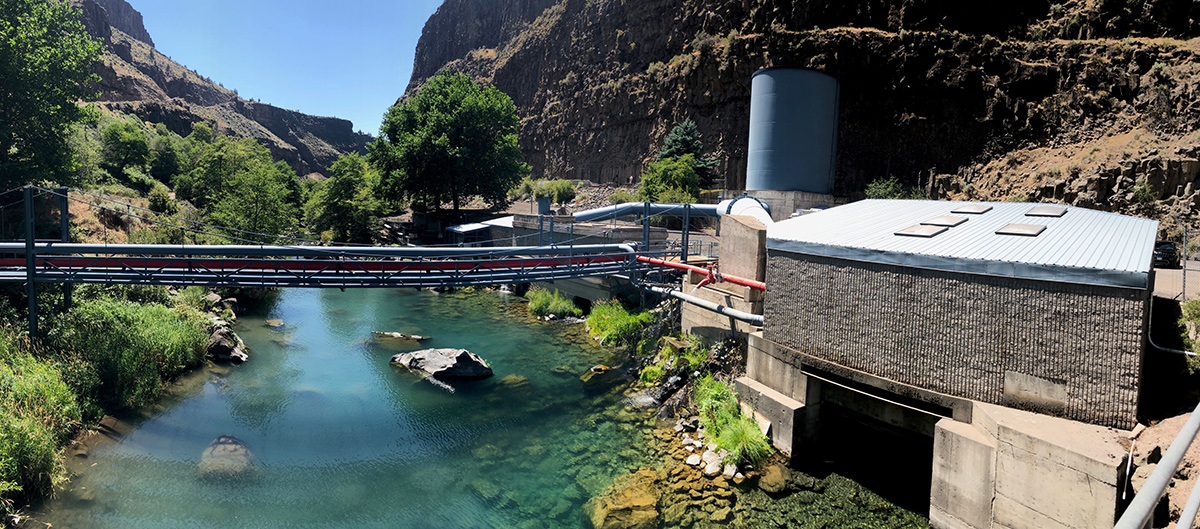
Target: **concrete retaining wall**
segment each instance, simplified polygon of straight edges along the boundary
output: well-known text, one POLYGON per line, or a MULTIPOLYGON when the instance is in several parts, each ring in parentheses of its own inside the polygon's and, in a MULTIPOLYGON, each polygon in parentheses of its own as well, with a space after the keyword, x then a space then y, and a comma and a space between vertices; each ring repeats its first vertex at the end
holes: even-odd
POLYGON ((1033 410, 1106 426, 1130 428, 1135 424, 1149 292, 1145 291, 942 272, 794 254, 771 250, 768 255, 764 338, 820 359, 884 378, 954 396, 1033 410))

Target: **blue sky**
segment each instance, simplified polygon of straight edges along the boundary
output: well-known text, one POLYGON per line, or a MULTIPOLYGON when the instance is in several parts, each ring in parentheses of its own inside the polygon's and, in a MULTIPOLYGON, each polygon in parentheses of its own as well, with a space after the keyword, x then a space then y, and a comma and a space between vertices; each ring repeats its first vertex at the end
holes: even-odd
POLYGON ((241 97, 313 115, 332 116, 352 120, 355 129, 376 135, 384 112, 403 92, 411 73, 415 48, 424 23, 440 4, 442 0, 207 0, 184 2, 173 0, 128 0, 143 16, 145 25, 159 52, 231 89, 237 89, 241 97))

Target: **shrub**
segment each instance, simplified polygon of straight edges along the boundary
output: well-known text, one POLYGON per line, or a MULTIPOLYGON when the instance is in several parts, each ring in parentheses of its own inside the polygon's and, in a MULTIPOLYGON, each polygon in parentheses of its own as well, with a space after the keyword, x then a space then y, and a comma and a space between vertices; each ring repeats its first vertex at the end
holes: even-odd
POLYGON ((907 188, 894 176, 888 176, 890 177, 877 179, 869 183, 864 191, 866 198, 873 199, 921 199, 926 198, 921 190, 916 188, 907 188))
POLYGON ((707 374, 696 383, 693 395, 693 403, 707 431, 712 435, 716 437, 725 424, 738 415, 739 410, 736 398, 730 386, 713 378, 711 374, 707 374))
POLYGON ((768 454, 771 449, 770 444, 753 420, 742 415, 735 394, 729 385, 714 379, 710 374, 698 380, 695 385, 693 396, 693 404, 700 416, 701 422, 709 436, 716 441, 719 447, 727 450, 730 454, 731 461, 739 463, 744 460, 756 463, 768 454))
POLYGON ((625 309, 618 301, 611 300, 606 302, 595 305, 587 319, 587 325, 590 334, 602 343, 613 345, 633 345, 637 343, 644 326, 654 321, 654 314, 647 312, 632 313, 625 309))
POLYGON ((179 211, 178 203, 170 197, 169 192, 165 186, 158 184, 151 191, 148 196, 149 204, 147 208, 154 212, 172 216, 177 214, 179 211))
POLYGON ((539 186, 534 194, 539 198, 550 198, 552 202, 561 204, 569 202, 576 197, 576 189, 573 183, 566 180, 553 180, 549 181, 539 181, 539 186))
POLYGON ((126 285, 104 284, 85 284, 79 286, 76 295, 81 299, 105 298, 115 300, 122 300, 137 303, 149 303, 170 304, 171 298, 166 287, 155 285, 126 285))
POLYGON ((1158 198, 1148 180, 1139 180, 1133 187, 1133 197, 1135 201, 1141 204, 1151 204, 1158 198))
POLYGON ((698 196, 700 185, 700 177, 697 171, 697 163, 694 155, 689 153, 678 157, 666 158, 651 163, 643 174, 638 194, 641 200, 660 202, 660 195, 673 188, 690 196, 698 196))
POLYGON ((649 385, 653 385, 658 383, 661 381, 664 374, 662 367, 657 365, 648 365, 642 369, 639 377, 642 382, 649 385))
POLYGON ((681 357, 688 362, 689 368, 696 369, 708 359, 709 353, 709 349, 700 341, 699 337, 692 335, 687 335, 686 338, 688 345, 684 350, 680 352, 681 357))
POLYGON ((86 404, 108 408, 137 407, 153 401, 160 393, 163 382, 200 363, 206 353, 207 339, 204 321, 197 311, 186 309, 174 309, 158 304, 141 305, 108 298, 82 301, 71 311, 59 317, 46 339, 58 349, 63 362, 70 365, 66 377, 86 404))
POLYGON ((533 287, 524 295, 528 301, 528 309, 535 315, 541 317, 552 315, 557 318, 582 315, 582 311, 574 305, 572 301, 567 299, 556 290, 552 292, 538 287, 533 287))
POLYGON ((611 195, 608 200, 613 205, 638 201, 637 196, 631 192, 623 189, 619 189, 611 195))

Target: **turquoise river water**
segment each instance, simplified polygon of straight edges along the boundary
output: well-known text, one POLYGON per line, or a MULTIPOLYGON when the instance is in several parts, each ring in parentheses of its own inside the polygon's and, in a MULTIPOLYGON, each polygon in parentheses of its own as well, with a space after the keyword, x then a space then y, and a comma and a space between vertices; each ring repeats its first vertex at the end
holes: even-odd
POLYGON ((268 307, 240 318, 236 329, 253 351, 250 361, 238 367, 210 367, 183 381, 163 404, 130 420, 132 431, 122 439, 96 444, 85 457, 72 457, 75 479, 34 517, 55 527, 88 528, 575 527, 582 526, 582 504, 618 476, 645 463, 642 437, 652 418, 629 410, 617 390, 588 391, 577 376, 592 365, 611 361, 606 352, 587 341, 580 325, 549 324, 529 319, 514 298, 491 294, 437 294, 407 290, 286 290, 268 307), (391 354, 420 347, 462 347, 489 360, 497 376, 487 380, 457 384, 453 394, 388 363, 391 354), (206 446, 221 435, 233 435, 245 442, 255 456, 255 469, 243 477, 218 479, 200 477, 196 467, 206 446), (372 340, 371 330, 414 333, 433 337, 420 345, 372 340), (282 329, 266 326, 267 319, 282 319, 282 329))

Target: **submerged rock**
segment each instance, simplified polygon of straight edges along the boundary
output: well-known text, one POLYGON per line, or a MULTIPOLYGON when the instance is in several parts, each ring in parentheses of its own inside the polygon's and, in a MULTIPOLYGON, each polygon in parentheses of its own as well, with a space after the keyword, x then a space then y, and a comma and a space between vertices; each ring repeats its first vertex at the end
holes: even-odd
POLYGON ((658 485, 659 476, 655 471, 648 469, 641 469, 623 483, 614 484, 606 494, 592 499, 584 506, 586 518, 594 529, 648 529, 657 527, 659 514, 657 509, 660 493, 658 485))
POLYGON ((254 468, 254 458, 247 445, 243 441, 233 436, 223 435, 218 437, 203 451, 198 470, 202 476, 231 476, 243 474, 254 468))
POLYGON ((445 378, 480 379, 492 376, 493 372, 489 365, 480 357, 464 349, 442 348, 435 348, 416 351, 394 355, 391 359, 391 363, 398 364, 410 369, 422 372, 434 377, 445 378))

